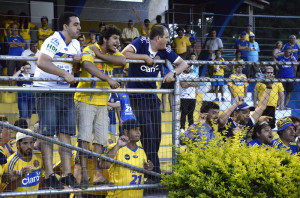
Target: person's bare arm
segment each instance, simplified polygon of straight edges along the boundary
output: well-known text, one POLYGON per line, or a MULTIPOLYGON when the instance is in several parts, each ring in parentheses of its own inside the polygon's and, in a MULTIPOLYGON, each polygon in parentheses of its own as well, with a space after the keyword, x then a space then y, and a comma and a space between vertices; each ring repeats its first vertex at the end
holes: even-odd
POLYGON ((256 107, 254 112, 251 115, 255 122, 256 123, 258 122, 259 118, 262 114, 266 108, 269 100, 270 94, 270 93, 272 89, 268 89, 270 88, 269 86, 271 85, 267 85, 267 88, 266 88, 263 96, 259 102, 258 103, 257 107, 256 107))
POLYGON ((284 91, 280 92, 279 93, 279 109, 282 110, 284 109, 284 91))
POLYGON ((230 92, 232 97, 235 98, 237 96, 235 96, 232 88, 229 84, 228 87, 228 88, 230 92))
POLYGON ((255 91, 253 93, 253 105, 256 109, 257 106, 258 94, 258 93, 259 92, 255 91))
POLYGON ((51 62, 52 58, 46 54, 40 53, 37 62, 37 66, 42 70, 48 73, 63 77, 67 82, 72 84, 76 82, 74 76, 66 71, 63 70, 57 67, 51 62))
MULTIPOLYGON (((175 65, 176 66, 175 71, 176 75, 179 75, 180 74, 189 67, 187 63, 180 57, 179 57, 176 62, 175 65)), ((173 72, 169 72, 164 78, 163 82, 164 82, 168 83, 173 81, 174 79, 174 74, 173 72)))
POLYGON ((109 55, 104 53, 101 53, 99 49, 94 45, 92 45, 88 47, 92 50, 93 50, 96 55, 99 59, 102 59, 107 61, 113 64, 114 65, 121 66, 125 66, 126 64, 126 58, 122 56, 109 55))
POLYGON ((112 108, 116 108, 120 107, 120 102, 119 101, 117 102, 113 102, 115 103, 109 102, 106 104, 112 108))
POLYGON ((236 108, 244 102, 244 97, 242 96, 236 96, 235 101, 235 103, 228 108, 220 115, 219 120, 219 126, 222 127, 224 126, 232 113, 236 108))
POLYGON ((97 68, 92 62, 88 61, 83 61, 83 68, 88 72, 94 76, 98 78, 107 82, 108 82, 109 85, 114 89, 118 88, 121 85, 118 82, 112 79, 108 76, 106 75, 97 68))
POLYGON ((128 45, 129 46, 126 46, 124 50, 123 49, 122 53, 126 58, 127 59, 143 60, 145 61, 147 65, 154 65, 155 63, 154 59, 153 59, 149 56, 145 54, 136 54, 132 46, 128 45))

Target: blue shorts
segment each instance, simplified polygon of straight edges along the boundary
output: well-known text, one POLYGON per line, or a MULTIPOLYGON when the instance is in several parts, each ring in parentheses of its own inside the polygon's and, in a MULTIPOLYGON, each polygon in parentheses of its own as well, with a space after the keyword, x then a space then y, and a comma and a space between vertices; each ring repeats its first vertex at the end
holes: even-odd
POLYGON ((62 133, 67 134, 72 136, 76 134, 75 121, 75 114, 74 93, 36 93, 37 110, 39 118, 40 130, 40 134, 47 136, 53 136, 58 133, 62 133))
MULTIPOLYGON (((212 82, 212 86, 221 86, 225 85, 225 82, 212 82)), ((220 76, 214 75, 213 78, 218 79, 223 79, 224 77, 225 76, 220 76)))

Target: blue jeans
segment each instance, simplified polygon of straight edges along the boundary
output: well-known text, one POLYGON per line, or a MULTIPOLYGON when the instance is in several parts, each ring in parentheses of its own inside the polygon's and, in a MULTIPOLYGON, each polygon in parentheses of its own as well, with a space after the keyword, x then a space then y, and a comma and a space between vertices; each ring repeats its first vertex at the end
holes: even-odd
POLYGON ((37 109, 38 114, 39 118, 40 130, 42 135, 51 136, 55 136, 56 132, 61 133, 68 134, 72 136, 76 134, 75 125, 75 110, 74 97, 72 93, 36 93, 37 109))
MULTIPOLYGON (((20 118, 25 119, 31 118, 33 109, 34 108, 35 100, 32 94, 33 93, 19 93, 18 96, 18 106, 20 117, 20 118)), ((28 124, 30 124, 29 122, 28 124)))
POLYGON ((160 168, 160 164, 158 156, 159 147, 161 142, 161 113, 160 106, 161 102, 157 96, 152 94, 132 94, 128 96, 130 100, 130 105, 133 111, 136 118, 140 124, 141 134, 141 142, 142 144, 148 159, 152 161, 154 165, 153 171, 160 173, 161 172, 160 168))

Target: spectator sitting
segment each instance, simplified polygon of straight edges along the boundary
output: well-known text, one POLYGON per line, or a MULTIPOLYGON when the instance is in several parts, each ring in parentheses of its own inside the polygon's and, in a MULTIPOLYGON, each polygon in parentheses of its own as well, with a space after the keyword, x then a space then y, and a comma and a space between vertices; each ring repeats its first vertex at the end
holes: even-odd
MULTIPOLYGON (((293 65, 279 65, 278 68, 278 78, 294 78, 294 70, 293 65)), ((294 89, 294 85, 293 82, 284 82, 282 83, 286 92, 285 102, 284 107, 286 109, 288 109, 288 105, 290 100, 291 94, 291 93, 294 89)), ((296 61, 296 59, 292 54, 292 49, 291 47, 287 47, 285 50, 284 54, 283 56, 279 56, 277 57, 277 61, 286 62, 292 62, 296 61)))
POLYGON ((211 60, 215 59, 215 51, 218 50, 222 52, 223 50, 223 44, 221 39, 219 38, 217 38, 217 34, 216 30, 212 29, 210 32, 209 36, 205 42, 204 46, 204 50, 207 56, 207 59, 205 60, 211 60))
POLYGON ((128 27, 124 28, 122 34, 121 41, 123 42, 124 46, 124 47, 134 40, 134 38, 139 37, 139 31, 134 26, 133 20, 129 20, 128 23, 128 27))
MULTIPOLYGON (((36 40, 32 40, 30 44, 30 48, 24 51, 23 51, 21 56, 30 57, 38 57, 39 53, 38 46, 38 42, 36 40)), ((37 66, 37 62, 35 61, 28 61, 28 63, 29 63, 31 67, 30 74, 34 74, 37 66)))
POLYGON ((33 29, 37 30, 37 29, 36 25, 35 25, 29 21, 29 16, 23 12, 21 12, 19 18, 19 22, 20 34, 23 38, 26 44, 25 49, 29 49, 30 48, 31 40, 30 30, 33 29))
POLYGON ((42 26, 41 28, 38 28, 38 33, 37 33, 39 45, 39 49, 41 49, 41 47, 44 41, 53 34, 53 32, 51 28, 48 28, 48 17, 44 16, 41 18, 41 22, 42 26))
MULTIPOLYGON (((249 48, 248 57, 248 61, 252 61, 255 62, 259 61, 259 55, 260 49, 258 43, 253 39, 255 39, 255 35, 254 34, 250 34, 249 48)), ((259 66, 257 65, 251 65, 250 76, 252 71, 252 77, 255 77, 255 75, 258 71, 259 73, 259 66)))
MULTIPOLYGON (((10 180, 7 185, 4 191, 13 192, 19 192, 39 190, 40 184, 42 180, 43 165, 43 161, 40 151, 33 151, 34 139, 32 136, 26 135, 20 132, 16 133, 17 148, 17 152, 8 158, 7 162, 4 167, 4 173, 7 174, 17 171, 20 173, 17 177, 10 178, 10 180)), ((33 197, 38 197, 36 196, 30 196, 33 197)))
MULTIPOLYGON (((32 92, 18 92, 18 106, 20 117, 21 118, 26 119, 28 124, 30 124, 30 120, 32 115, 32 112, 34 108, 35 102, 34 96, 32 92)), ((34 77, 34 74, 30 74, 31 68, 30 64, 27 62, 26 62, 22 65, 21 69, 16 72, 13 76, 16 77, 34 77)), ((20 87, 32 87, 33 82, 31 81, 17 81, 17 85, 20 87)))
MULTIPOLYGON (((223 86, 225 85, 225 82, 212 82, 212 86, 214 91, 215 91, 216 97, 214 101, 219 101, 218 95, 218 91, 220 91, 221 95, 221 101, 225 101, 224 94, 223 86)), ((225 69, 226 65, 213 65, 213 71, 214 69, 213 78, 216 79, 223 79, 224 77, 224 67, 225 69)), ((214 60, 212 61, 225 61, 224 58, 221 57, 221 52, 220 50, 216 50, 215 53, 216 56, 214 60)))
POLYGON ((172 46, 173 50, 184 60, 186 60, 189 54, 191 44, 188 37, 184 36, 184 30, 181 28, 177 28, 176 33, 177 31, 178 36, 174 39, 172 46))
MULTIPOLYGON (((262 115, 272 117, 269 124, 273 130, 274 127, 275 129, 275 123, 276 121, 275 114, 277 106, 277 102, 279 102, 279 109, 282 110, 284 109, 284 90, 283 86, 281 82, 276 82, 272 84, 272 89, 271 91, 269 100, 266 108, 262 115)), ((257 98, 259 102, 266 88, 266 84, 258 82, 255 87, 254 91, 253 96, 254 107, 257 107, 257 98)), ((274 71, 273 67, 269 66, 268 65, 265 69, 265 73, 266 79, 273 79, 274 77, 274 71)))
MULTIPOLYGON (((246 26, 245 24, 245 29, 246 35, 245 40, 249 41, 250 39, 249 38, 250 34, 255 34, 251 31, 252 29, 252 25, 251 24, 247 24, 246 26)), ((240 35, 239 40, 241 37, 240 35)))
POLYGON ((247 145, 249 146, 253 146, 266 145, 270 145, 272 144, 273 136, 272 129, 268 123, 269 122, 264 121, 264 122, 257 123, 254 128, 253 134, 252 137, 252 141, 248 142, 247 145))
MULTIPOLYGON (((21 56, 23 49, 25 45, 24 41, 21 35, 18 34, 18 26, 16 23, 12 23, 14 24, 11 24, 11 34, 8 34, 7 37, 7 41, 9 49, 8 55, 13 56, 21 56)), ((14 73, 14 69, 18 70, 21 68, 21 64, 20 61, 16 60, 11 60, 9 61, 8 62, 8 67, 7 72, 8 76, 12 76, 14 73)), ((10 87, 12 84, 11 80, 9 83, 10 87)))
MULTIPOLYGON (((219 116, 219 105, 213 102, 209 101, 202 101, 202 105, 200 110, 200 114, 198 124, 191 125, 188 129, 188 130, 183 133, 185 138, 186 137, 194 142, 199 141, 202 137, 204 134, 206 137, 206 141, 208 142, 204 144, 206 145, 209 144, 209 141, 215 138, 215 135, 217 131, 217 127, 219 116)), ((181 137, 181 144, 184 144, 184 141, 181 137)))
POLYGON ((291 153, 291 155, 300 153, 299 152, 300 144, 300 140, 298 140, 297 145, 293 144, 295 140, 295 126, 292 121, 289 117, 288 117, 278 120, 277 125, 278 130, 277 132, 279 136, 280 137, 272 141, 272 147, 280 149, 284 149, 291 153))
MULTIPOLYGON (((196 104, 196 87, 199 87, 199 82, 186 82, 182 81, 184 82, 180 82, 181 88, 181 97, 180 104, 181 114, 180 123, 180 127, 183 133, 185 130, 186 118, 188 115, 188 120, 189 126, 193 125, 194 123, 194 116, 193 116, 196 104)), ((190 73, 190 67, 188 67, 185 71, 178 76, 179 79, 184 80, 192 80, 197 78, 195 75, 190 73)))
MULTIPOLYGON (((146 159, 147 157, 143 148, 137 145, 137 143, 140 139, 141 135, 140 126, 136 119, 129 119, 124 122, 122 127, 124 135, 120 137, 117 143, 106 155, 111 158, 133 165, 143 168, 147 170, 153 170, 153 165, 151 161, 146 159)), ((130 170, 130 169, 120 165, 104 161, 101 167, 106 169, 110 168, 109 175, 109 182, 115 182, 116 186, 123 185, 139 185, 144 183, 144 174, 139 172, 130 170), (133 181, 132 178, 136 178, 133 181)), ((143 189, 141 190, 125 190, 109 191, 107 197, 143 197, 143 189)), ((146 182, 150 183, 149 181, 146 182)))
POLYGON ((235 67, 236 73, 233 73, 230 77, 230 79, 233 79, 234 81, 228 83, 228 88, 231 94, 231 104, 234 104, 236 96, 244 96, 245 99, 247 96, 247 91, 248 83, 246 82, 239 82, 235 80, 246 80, 247 78, 245 74, 242 74, 243 65, 236 65, 235 67))
POLYGON ((92 29, 89 31, 89 41, 87 42, 87 46, 94 45, 97 41, 96 36, 96 32, 97 34, 96 30, 92 29))

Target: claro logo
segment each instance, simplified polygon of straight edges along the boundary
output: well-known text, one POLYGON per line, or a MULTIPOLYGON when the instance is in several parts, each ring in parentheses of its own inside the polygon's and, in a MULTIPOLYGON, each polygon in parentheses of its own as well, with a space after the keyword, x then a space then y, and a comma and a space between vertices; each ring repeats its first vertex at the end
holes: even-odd
POLYGON ((37 185, 40 181, 41 174, 41 170, 39 169, 37 170, 35 170, 28 174, 26 176, 22 181, 20 185, 20 187, 29 187, 37 185))
POLYGON ((141 71, 152 73, 158 71, 159 69, 159 65, 148 67, 150 66, 143 65, 140 67, 141 71))

